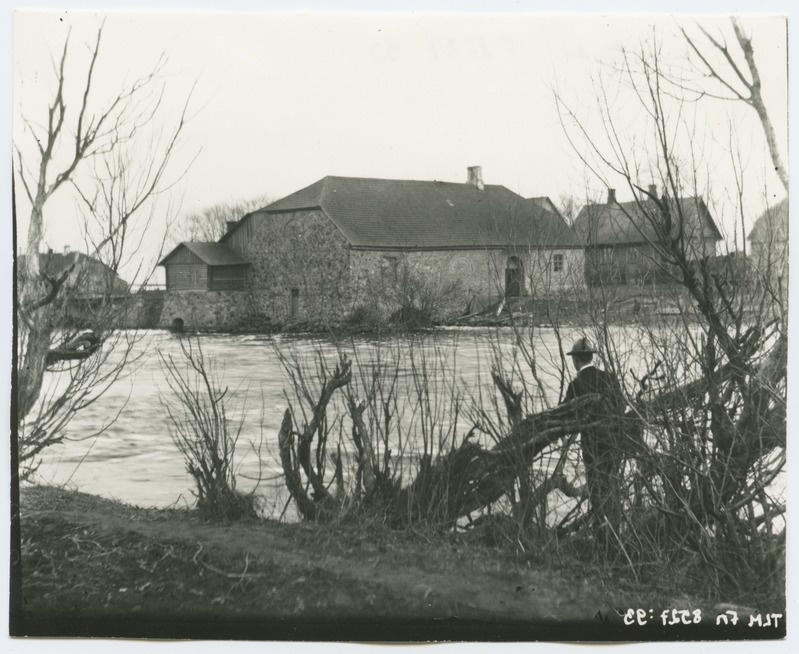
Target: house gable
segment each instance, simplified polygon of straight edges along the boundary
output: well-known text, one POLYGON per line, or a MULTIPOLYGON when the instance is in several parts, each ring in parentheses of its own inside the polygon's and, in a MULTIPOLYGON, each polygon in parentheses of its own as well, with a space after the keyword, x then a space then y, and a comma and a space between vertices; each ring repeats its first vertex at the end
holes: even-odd
POLYGON ((207 290, 245 290, 249 263, 238 253, 221 244, 200 242, 183 242, 177 246, 157 264, 165 267, 166 275, 166 286, 168 291, 207 290))
MULTIPOLYGON (((589 204, 582 208, 575 221, 574 228, 582 242, 588 246, 643 245, 655 242, 659 239, 650 219, 660 211, 653 201, 647 200, 640 202, 589 204)), ((679 199, 679 207, 675 207, 672 212, 673 216, 682 215, 684 219, 684 235, 690 238, 710 239, 716 241, 721 240, 721 233, 702 199, 697 197, 679 199)), ((677 237, 679 230, 676 219, 672 221, 672 235, 677 237)))

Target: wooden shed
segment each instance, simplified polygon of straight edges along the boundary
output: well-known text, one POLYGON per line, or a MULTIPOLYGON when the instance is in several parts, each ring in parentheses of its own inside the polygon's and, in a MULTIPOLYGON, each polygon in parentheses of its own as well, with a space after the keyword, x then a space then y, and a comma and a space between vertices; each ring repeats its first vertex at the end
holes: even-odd
POLYGON ((186 291, 246 291, 247 271, 250 264, 237 253, 223 244, 202 242, 182 242, 157 264, 164 266, 166 273, 166 288, 167 292, 186 291))

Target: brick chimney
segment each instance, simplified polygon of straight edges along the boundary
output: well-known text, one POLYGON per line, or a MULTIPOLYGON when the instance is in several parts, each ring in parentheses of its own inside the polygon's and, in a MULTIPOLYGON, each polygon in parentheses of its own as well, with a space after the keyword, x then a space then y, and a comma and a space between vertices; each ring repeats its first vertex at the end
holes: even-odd
POLYGON ((69 254, 71 250, 71 246, 67 245, 64 245, 63 249, 63 253, 65 254, 69 254))
POLYGON ((607 197, 607 204, 612 204, 616 203, 616 190, 614 189, 609 188, 608 190, 607 197))
POLYGON ((657 198, 657 186, 654 184, 650 184, 648 188, 649 195, 652 199, 657 198))
POLYGON ((467 183, 482 191, 484 190, 484 185, 482 177, 482 170, 481 166, 472 166, 467 168, 467 183))

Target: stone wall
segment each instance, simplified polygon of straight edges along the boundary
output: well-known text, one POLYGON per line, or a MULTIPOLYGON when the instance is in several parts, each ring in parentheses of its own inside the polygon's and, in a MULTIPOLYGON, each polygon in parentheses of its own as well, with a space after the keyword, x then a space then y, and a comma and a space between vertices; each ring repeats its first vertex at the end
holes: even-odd
POLYGON ((256 213, 250 217, 251 227, 238 238, 235 233, 228 241, 228 247, 236 250, 252 264, 248 272, 248 285, 253 311, 261 315, 269 316, 273 322, 281 324, 308 322, 319 324, 339 322, 350 306, 350 288, 349 245, 336 227, 321 210, 306 210, 273 215, 256 213), (293 288, 299 297, 292 301, 293 288), (296 315, 292 315, 292 308, 296 309, 296 315))
POLYGON ((583 249, 573 249, 531 250, 520 256, 525 266, 525 294, 534 297, 544 297, 585 288, 585 254, 583 249), (557 257, 561 258, 556 262, 557 257))
POLYGON ((248 327, 256 329, 259 316, 253 309, 253 304, 247 291, 183 291, 167 293, 161 313, 159 327, 168 329, 176 318, 183 320, 186 331, 237 331, 248 327))
POLYGON ((164 303, 167 296, 166 292, 161 290, 139 292, 132 297, 118 318, 117 326, 126 329, 151 329, 160 327, 164 303))
POLYGON ((401 307, 403 297, 413 293, 424 296, 430 301, 433 320, 444 320, 461 315, 465 312, 468 303, 476 294, 490 302, 498 301, 503 292, 496 273, 497 260, 502 257, 491 251, 479 250, 413 251, 391 250, 380 251, 368 250, 354 250, 351 254, 352 306, 369 306, 384 318, 401 307))
POLYGON ((286 325, 307 323, 315 326, 340 324, 359 312, 384 320, 405 305, 428 311, 433 320, 445 321, 498 302, 505 296, 505 271, 510 255, 517 256, 522 262, 522 295, 541 297, 583 284, 583 250, 543 250, 473 249, 422 251, 390 250, 354 250, 322 210, 304 210, 278 214, 255 213, 226 239, 226 245, 249 261, 246 292, 190 292, 169 293, 161 316, 161 326, 168 327, 176 317, 183 319, 186 329, 213 330, 258 329, 258 324, 286 325), (555 272, 552 262, 556 253, 562 256, 562 269, 555 272))
POLYGON ((397 298, 407 284, 423 285, 432 297, 434 320, 446 320, 463 315, 475 300, 481 306, 488 306, 501 300, 505 295, 505 272, 510 256, 517 256, 522 263, 522 296, 543 297, 575 288, 584 288, 584 255, 581 249, 547 250, 525 250, 517 248, 512 250, 464 249, 460 250, 420 251, 386 250, 382 251, 357 250, 352 252, 351 264, 353 288, 353 306, 364 305, 371 306, 383 317, 400 307, 397 298), (554 254, 562 255, 562 269, 556 273, 553 268, 554 254))

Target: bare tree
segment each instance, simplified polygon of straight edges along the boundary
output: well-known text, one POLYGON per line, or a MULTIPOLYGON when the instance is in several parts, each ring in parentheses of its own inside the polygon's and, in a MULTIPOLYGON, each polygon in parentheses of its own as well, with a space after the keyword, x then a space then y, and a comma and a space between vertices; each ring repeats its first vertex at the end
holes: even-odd
MULTIPOLYGON (((773 485, 784 469, 786 436, 787 317, 784 292, 766 282, 753 286, 735 269, 733 256, 717 257, 704 240, 702 202, 713 182, 713 170, 705 175, 686 105, 696 98, 676 95, 673 84, 665 88, 660 46, 654 41, 635 53, 625 53, 621 75, 640 112, 634 128, 614 113, 612 78, 603 78, 594 91, 601 128, 592 132, 561 97, 557 98, 566 134, 585 163, 610 187, 612 178, 622 183, 634 200, 629 203, 612 202, 614 214, 647 245, 649 262, 661 272, 661 288, 672 293, 676 311, 671 319, 643 315, 633 330, 614 330, 608 323, 607 305, 593 315, 592 324, 607 361, 618 371, 627 372, 628 418, 640 424, 639 446, 627 442, 627 454, 635 461, 625 475, 628 529, 618 539, 629 562, 656 551, 689 552, 687 563, 722 587, 740 589, 756 579, 772 578, 779 586, 784 567, 784 530, 778 527, 786 507, 773 485), (656 541, 643 527, 649 510, 664 524, 656 541), (640 184, 642 171, 657 178, 662 194, 640 184)), ((738 188, 744 186, 743 171, 736 169, 738 188)))
POLYGON ((668 81, 695 92, 699 98, 705 96, 743 102, 754 109, 762 126, 773 165, 786 191, 789 187, 788 171, 783 162, 781 151, 769 112, 763 99, 761 75, 756 62, 753 42, 738 17, 731 17, 730 22, 734 36, 731 46, 723 32, 714 35, 699 23, 695 24, 699 34, 695 35, 681 27, 681 32, 692 53, 691 65, 701 74, 701 82, 697 84, 669 75, 665 76, 668 81))
POLYGON ((578 208, 579 206, 577 198, 567 193, 562 193, 558 199, 558 207, 561 214, 568 224, 572 226, 578 213, 578 208))
POLYGON ((270 203, 271 199, 269 195, 263 194, 252 198, 241 200, 220 202, 196 211, 188 212, 177 223, 175 233, 181 241, 195 241, 214 242, 219 240, 227 231, 229 222, 240 220, 245 214, 263 207, 270 203))
POLYGON ((89 61, 85 70, 71 70, 69 34, 55 66, 56 86, 42 125, 24 115, 25 132, 36 145, 38 156, 30 160, 25 155, 31 148, 20 142, 15 143, 15 181, 21 185, 31 206, 25 253, 17 272, 18 324, 16 380, 21 472, 23 477, 35 470, 35 458, 42 449, 63 439, 63 429, 73 414, 94 401, 114 382, 130 362, 135 340, 112 330, 130 307, 130 297, 120 292, 118 272, 132 261, 139 261, 136 275, 141 282, 141 245, 154 211, 155 197, 169 189, 186 171, 173 173, 170 164, 179 147, 180 138, 187 121, 188 97, 171 128, 157 124, 162 112, 165 86, 160 77, 166 61, 162 55, 152 70, 103 102, 96 88, 96 69, 100 56, 103 33, 102 25, 89 49, 89 61), (84 210, 82 228, 89 257, 79 257, 56 274, 48 268, 47 257, 41 254, 48 201, 61 188, 72 188, 84 210), (45 373, 50 369, 68 376, 68 382, 46 386, 45 373), (72 100, 66 91, 74 79, 80 83, 80 94, 72 100), (82 300, 81 318, 74 324, 75 299, 82 300), (97 289, 96 263, 107 272, 97 289))

